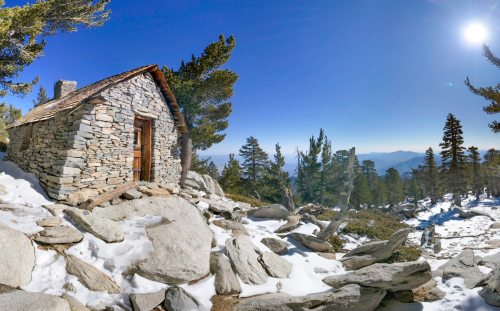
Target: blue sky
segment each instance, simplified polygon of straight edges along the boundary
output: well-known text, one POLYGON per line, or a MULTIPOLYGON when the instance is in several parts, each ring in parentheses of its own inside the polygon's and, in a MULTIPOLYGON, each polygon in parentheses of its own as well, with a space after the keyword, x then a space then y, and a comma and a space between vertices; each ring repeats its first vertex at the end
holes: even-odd
MULTIPOLYGON (((273 153, 275 144, 279 142, 284 153, 292 153, 295 147, 307 149, 309 137, 324 129, 335 150, 356 147, 358 153, 383 152, 406 150, 422 152, 431 145, 437 152, 447 114, 451 112, 462 122, 466 146, 476 145, 481 149, 499 148, 499 134, 492 133, 486 125, 496 117, 484 113, 481 108, 488 103, 483 99, 470 93, 463 82, 468 75, 475 86, 486 86, 499 84, 500 70, 489 64, 483 56, 480 45, 468 43, 464 38, 464 29, 473 22, 483 24, 488 30, 487 44, 500 56, 500 1, 407 0, 319 1, 213 1, 113 0, 109 6, 113 12, 110 20, 101 28, 48 37, 45 56, 21 73, 25 81, 41 75, 41 83, 52 97, 53 83, 60 79, 78 81, 78 88, 112 75, 147 64, 177 68, 182 60, 189 60, 192 54, 199 55, 209 43, 218 39, 219 34, 235 35, 237 46, 227 66, 239 75, 232 100, 233 108, 226 139, 204 153, 219 154, 237 153, 247 137, 255 136, 266 151, 273 153)), ((32 94, 24 98, 8 97, 3 99, 28 112, 38 91, 38 86, 32 94)), ((20 5, 27 1, 7 0, 6 6, 20 5)))

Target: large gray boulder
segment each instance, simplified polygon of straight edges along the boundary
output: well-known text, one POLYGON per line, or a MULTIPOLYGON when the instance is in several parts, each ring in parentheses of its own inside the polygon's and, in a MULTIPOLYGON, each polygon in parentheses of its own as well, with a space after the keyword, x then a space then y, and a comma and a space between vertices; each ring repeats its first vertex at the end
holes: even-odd
POLYGON ((210 175, 203 174, 202 177, 205 183, 206 187, 207 188, 204 190, 202 190, 208 194, 215 194, 215 188, 214 181, 210 175))
POLYGON ((163 303, 165 299, 165 289, 155 293, 145 294, 131 294, 129 297, 133 311, 148 311, 152 310, 163 303))
POLYGON ((228 212, 232 213, 234 208, 234 204, 230 202, 217 201, 204 198, 200 198, 200 201, 204 202, 209 204, 209 210, 210 210, 216 213, 228 212))
POLYGON ((26 235, 5 225, 0 220, 0 284, 7 285, 13 287, 24 286, 31 282, 31 274, 35 264, 35 251, 31 241, 26 235))
POLYGON ((497 253, 492 255, 486 256, 480 259, 480 262, 484 265, 488 266, 491 268, 493 268, 500 265, 500 253, 497 253))
POLYGON ((259 261, 260 257, 260 251, 252 242, 249 237, 243 235, 239 235, 234 238, 228 239, 226 241, 226 254, 229 258, 234 271, 238 274, 240 278, 245 284, 258 285, 265 283, 268 277, 266 272, 259 261))
POLYGON ((118 294, 121 292, 121 288, 108 276, 92 266, 69 254, 66 258, 66 268, 69 273, 77 277, 82 284, 92 291, 106 291, 110 294, 118 294))
POLYGON ((246 235, 250 235, 244 226, 240 223, 234 221, 228 220, 215 220, 214 219, 213 224, 226 230, 238 230, 246 235))
POLYGON ((272 204, 272 205, 261 207, 260 208, 248 211, 248 216, 249 216, 257 218, 276 218, 286 220, 291 214, 286 208, 279 204, 272 204))
POLYGON ((458 207, 455 207, 455 209, 458 213, 460 218, 468 218, 476 216, 484 216, 489 218, 493 221, 495 221, 495 219, 489 214, 483 211, 479 210, 464 210, 458 207))
POLYGON ((90 311, 88 308, 75 298, 65 293, 64 292, 61 296, 62 299, 66 300, 69 304, 71 311, 90 311))
POLYGON ((205 307, 194 297, 189 293, 182 288, 177 286, 173 286, 168 289, 165 293, 165 297, 164 306, 167 311, 207 311, 205 307))
POLYGON ((289 244, 286 242, 278 239, 272 238, 262 238, 261 243, 267 246, 270 250, 279 255, 283 255, 287 254, 289 250, 288 248, 289 244))
POLYGON ((274 253, 265 252, 261 254, 260 262, 266 271, 269 276, 277 278, 288 278, 288 277, 292 270, 292 264, 283 258, 282 258, 274 253))
POLYGON ((45 227, 54 227, 59 226, 62 222, 61 218, 57 217, 51 217, 49 218, 45 218, 37 221, 36 223, 38 226, 45 227))
POLYGON ((375 287, 383 289, 391 292, 415 289, 432 279, 430 264, 425 261, 418 261, 416 262, 408 262, 389 264, 375 264, 368 266, 347 274, 326 277, 323 281, 326 284, 335 288, 339 288, 349 284, 357 284, 362 286, 375 287))
MULTIPOLYGON (((192 171, 188 171, 186 179, 186 185, 187 185, 194 189, 203 191, 208 193, 209 188, 208 187, 203 176, 203 175, 200 174, 192 171)), ((211 191, 209 194, 212 193, 211 191)))
POLYGON ((9 289, 0 290, 0 310, 21 311, 71 311, 69 303, 65 300, 56 296, 45 294, 43 293, 27 292, 21 290, 9 289))
POLYGON ((465 284, 467 288, 471 289, 478 286, 482 285, 486 279, 488 275, 481 273, 477 265, 479 260, 474 255, 473 250, 464 250, 464 251, 443 265, 439 267, 437 271, 434 272, 436 276, 441 276, 446 279, 454 277, 460 277, 464 279, 465 284))
POLYGON ((124 237, 122 228, 119 224, 109 219, 78 208, 70 207, 64 211, 84 230, 92 234, 98 238, 108 243, 119 242, 123 241, 124 237))
POLYGON ((430 246, 434 244, 435 242, 436 237, 435 230, 435 225, 430 225, 422 232, 421 241, 421 246, 430 246))
POLYGON ((401 229, 396 232, 387 240, 368 243, 350 251, 340 260, 347 270, 353 270, 368 266, 378 261, 381 261, 389 258, 393 254, 395 250, 405 242, 409 233, 413 230, 410 228, 405 229, 401 229))
POLYGON ((327 242, 317 238, 317 237, 295 232, 291 233, 286 236, 289 237, 297 241, 305 247, 316 252, 331 251, 333 248, 331 244, 327 242))
POLYGON ((210 272, 215 275, 215 290, 218 295, 226 295, 239 294, 242 290, 238 280, 231 267, 231 265, 227 259, 223 255, 219 253, 212 253, 210 257, 210 272))
POLYGON ((44 230, 36 234, 33 239, 37 242, 48 244, 62 244, 77 243, 83 240, 84 236, 81 232, 71 227, 67 226, 61 226, 57 227, 48 227, 44 230))
POLYGON ((214 194, 220 197, 224 197, 225 195, 222 189, 219 184, 216 180, 212 180, 214 181, 214 192, 215 190, 214 194))
POLYGON ((309 310, 320 311, 330 311, 334 310, 343 311, 374 311, 386 294, 385 290, 374 288, 364 287, 357 285, 347 285, 335 291, 299 297, 294 297, 285 293, 267 294, 247 299, 238 303, 235 308, 236 311, 305 311, 309 310))
POLYGON ((490 305, 500 307, 500 266, 497 266, 489 275, 486 281, 485 280, 485 285, 481 291, 479 291, 479 295, 484 298, 485 302, 490 305))

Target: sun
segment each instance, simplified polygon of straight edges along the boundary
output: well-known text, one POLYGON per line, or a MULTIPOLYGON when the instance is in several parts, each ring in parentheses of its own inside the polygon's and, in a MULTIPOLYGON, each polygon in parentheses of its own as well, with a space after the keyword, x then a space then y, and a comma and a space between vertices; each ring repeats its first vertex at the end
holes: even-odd
POLYGON ((469 42, 476 43, 483 43, 487 35, 487 31, 486 31, 485 27, 479 24, 472 24, 466 28, 465 32, 465 36, 469 42))

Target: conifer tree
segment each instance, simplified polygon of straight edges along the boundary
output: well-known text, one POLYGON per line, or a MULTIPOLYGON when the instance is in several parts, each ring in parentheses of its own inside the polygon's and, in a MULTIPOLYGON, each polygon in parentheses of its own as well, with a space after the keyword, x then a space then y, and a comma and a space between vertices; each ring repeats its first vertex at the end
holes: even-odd
POLYGON ((318 161, 319 155, 321 154, 324 137, 323 129, 320 129, 319 137, 316 140, 313 135, 310 139, 310 143, 309 150, 305 153, 300 151, 301 159, 301 173, 303 176, 302 184, 297 185, 301 196, 302 202, 318 202, 320 197, 320 182, 321 162, 318 161))
POLYGON ((369 200, 367 203, 369 209, 373 203, 374 197, 376 197, 375 191, 376 192, 377 191, 376 186, 376 179, 378 176, 377 172, 376 174, 375 164, 373 161, 369 160, 365 160, 362 162, 361 169, 362 173, 366 178, 368 184, 368 188, 370 192, 369 200))
POLYGON ((452 192, 455 198, 455 204, 461 208, 461 194, 466 191, 465 170, 466 156, 465 156, 463 144, 464 143, 462 127, 459 120, 451 113, 447 117, 447 121, 444 128, 443 142, 438 145, 443 149, 440 153, 442 157, 441 173, 443 184, 448 191, 452 192))
POLYGON ((236 160, 234 154, 229 154, 229 163, 225 164, 220 178, 219 180, 220 184, 224 191, 228 193, 239 194, 241 190, 241 179, 242 177, 240 164, 238 160, 236 160))
POLYGON ((424 159, 422 165, 422 181, 424 186, 425 192, 431 199, 431 204, 436 204, 438 196, 438 185, 439 171, 435 160, 435 156, 431 147, 426 150, 424 159))
POLYGON ((385 185, 387 189, 387 201, 391 207, 395 207, 396 205, 404 200, 403 183, 397 170, 393 168, 389 168, 386 172, 386 175, 384 179, 385 185))
POLYGON ((217 167, 213 161, 210 161, 209 165, 208 166, 208 175, 212 177, 214 180, 218 180, 220 176, 219 172, 217 167))
POLYGON ((281 152, 281 147, 278 142, 275 147, 276 148, 276 152, 274 156, 274 161, 270 162, 265 175, 265 191, 263 191, 263 197, 266 202, 275 203, 280 203, 284 204, 284 198, 286 189, 290 187, 290 183, 291 181, 288 172, 282 171, 285 164, 285 159, 281 152))
POLYGON ((49 98, 47 97, 45 87, 44 89, 43 85, 41 86, 40 87, 39 92, 37 97, 37 101, 33 100, 34 105, 35 109, 36 107, 45 103, 49 101, 49 98))
POLYGON ((467 149, 469 153, 468 157, 468 161, 470 165, 471 185, 472 191, 478 201, 481 192, 482 184, 480 168, 480 163, 481 161, 479 152, 477 147, 472 146, 467 149))
POLYGON ((209 172, 208 166, 209 162, 211 159, 210 157, 206 159, 200 159, 198 154, 196 151, 193 155, 190 170, 196 172, 200 174, 208 174, 209 172))
POLYGON ((247 139, 246 144, 241 147, 239 151, 239 156, 243 157, 244 161, 242 165, 243 172, 243 176, 249 194, 259 200, 261 197, 258 189, 262 186, 263 176, 265 172, 268 165, 268 154, 260 147, 257 139, 252 136, 247 139))
POLYGON ((350 200, 351 204, 356 208, 361 208, 362 206, 371 202, 371 195, 367 179, 365 175, 360 173, 356 177, 354 180, 354 187, 351 194, 350 200))
POLYGON ((500 193, 500 151, 493 148, 488 150, 484 157, 483 165, 484 169, 483 171, 484 173, 485 183, 487 188, 486 190, 489 197, 494 196, 498 196, 500 193))
POLYGON ((387 198, 388 194, 388 191, 385 183, 381 176, 377 176, 375 179, 375 184, 374 188, 375 190, 373 194, 372 192, 372 199, 374 203, 375 204, 379 206, 386 204, 388 202, 387 198))
POLYGON ((412 169, 412 176, 408 181, 407 194, 410 199, 411 197, 410 201, 413 202, 414 208, 417 209, 418 207, 418 202, 422 197, 422 191, 420 185, 419 178, 419 174, 418 170, 414 169, 412 169))
POLYGON ((332 164, 332 155, 331 142, 325 135, 325 137, 321 154, 321 158, 320 183, 320 191, 319 189, 320 200, 319 201, 321 205, 324 205, 327 198, 331 200, 331 196, 330 196, 333 184, 332 183, 333 179, 332 164))
MULTIPOLYGON (((483 97, 491 103, 487 106, 483 106, 483 111, 489 114, 493 114, 500 113, 500 83, 494 87, 490 86, 485 88, 481 87, 478 89, 473 86, 470 82, 469 78, 467 76, 465 83, 469 88, 470 91, 477 95, 483 97)), ((500 68, 500 59, 495 56, 491 51, 489 47, 483 44, 483 55, 487 58, 489 62, 495 66, 500 68)), ((494 121, 488 125, 492 131, 496 133, 500 132, 500 124, 496 121, 494 121)))

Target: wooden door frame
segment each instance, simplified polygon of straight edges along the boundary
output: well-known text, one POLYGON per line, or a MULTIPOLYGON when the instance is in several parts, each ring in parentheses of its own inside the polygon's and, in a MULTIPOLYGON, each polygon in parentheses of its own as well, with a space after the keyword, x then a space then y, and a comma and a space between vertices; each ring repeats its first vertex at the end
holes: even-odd
POLYGON ((152 155, 152 118, 149 118, 138 115, 135 115, 135 119, 139 119, 139 120, 143 121, 143 125, 141 139, 142 150, 141 153, 141 169, 140 180, 149 182, 151 179, 152 155))

